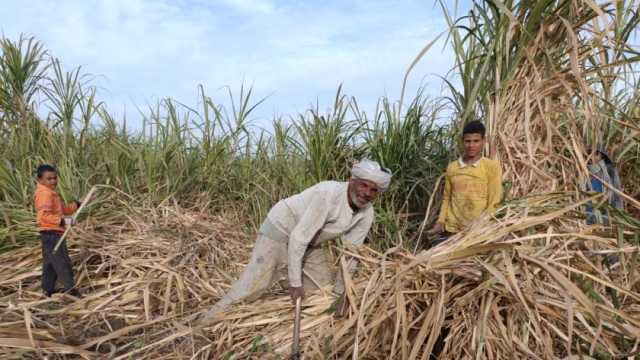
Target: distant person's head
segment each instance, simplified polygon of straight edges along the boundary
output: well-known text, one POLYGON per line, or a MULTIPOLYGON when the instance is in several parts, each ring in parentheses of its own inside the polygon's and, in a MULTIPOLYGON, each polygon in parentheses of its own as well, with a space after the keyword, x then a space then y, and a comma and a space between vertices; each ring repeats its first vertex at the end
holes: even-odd
POLYGON ((602 145, 597 145, 595 149, 587 149, 587 153, 589 162, 592 163, 600 163, 598 162, 603 161, 608 165, 614 165, 613 161, 611 160, 606 151, 602 145))
POLYGON ((56 168, 52 166, 47 164, 43 164, 38 167, 36 171, 37 177, 37 181, 42 185, 53 190, 55 190, 57 186, 58 177, 57 176, 57 172, 56 168))
POLYGON ((611 179, 617 176, 617 171, 615 163, 612 161, 603 145, 598 144, 595 149, 587 148, 588 164, 593 165, 603 162, 611 179))
POLYGON ((478 158, 481 156, 482 152, 485 142, 485 136, 486 130, 484 125, 479 121, 471 121, 464 126, 462 136, 464 148, 464 158, 478 158))

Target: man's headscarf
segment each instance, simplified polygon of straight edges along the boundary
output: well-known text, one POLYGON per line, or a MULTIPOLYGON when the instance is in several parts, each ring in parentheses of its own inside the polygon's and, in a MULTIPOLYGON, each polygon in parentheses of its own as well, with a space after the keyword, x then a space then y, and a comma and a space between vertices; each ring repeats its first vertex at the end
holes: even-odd
POLYGON ((378 162, 366 159, 354 164, 351 170, 351 174, 353 178, 371 181, 377 185, 380 191, 386 191, 388 188, 392 177, 391 172, 387 169, 382 167, 378 162))

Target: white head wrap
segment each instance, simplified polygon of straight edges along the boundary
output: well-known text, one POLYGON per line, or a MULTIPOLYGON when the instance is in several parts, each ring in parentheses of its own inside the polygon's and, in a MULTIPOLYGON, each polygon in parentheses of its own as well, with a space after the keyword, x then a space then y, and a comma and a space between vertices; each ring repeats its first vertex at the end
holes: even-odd
POLYGON ((364 159, 352 166, 351 173, 353 178, 361 179, 370 181, 376 184, 381 191, 386 191, 388 188, 392 177, 391 172, 387 169, 382 167, 378 162, 366 159, 364 159))

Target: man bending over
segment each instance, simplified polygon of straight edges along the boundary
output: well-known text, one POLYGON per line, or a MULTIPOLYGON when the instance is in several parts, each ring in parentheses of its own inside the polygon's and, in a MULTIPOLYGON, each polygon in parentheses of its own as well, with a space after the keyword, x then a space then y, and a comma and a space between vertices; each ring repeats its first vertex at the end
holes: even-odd
MULTIPOLYGON (((259 229, 250 261, 226 295, 213 306, 197 324, 202 327, 214 320, 216 315, 233 303, 245 300, 253 300, 269 289, 272 285, 282 277, 287 277, 289 294, 295 304, 296 299, 304 297, 305 290, 315 289, 329 285, 334 280, 322 243, 341 237, 345 245, 358 246, 362 245, 372 225, 374 218, 372 203, 380 193, 388 188, 391 178, 389 170, 382 168, 376 161, 364 160, 353 166, 349 182, 323 181, 295 195, 280 201, 273 206, 259 229)), ((346 311, 343 277, 339 274, 335 279, 335 292, 341 295, 337 305, 336 316, 343 316, 346 311)), ((355 271, 355 260, 351 259, 348 266, 350 272, 355 271)))

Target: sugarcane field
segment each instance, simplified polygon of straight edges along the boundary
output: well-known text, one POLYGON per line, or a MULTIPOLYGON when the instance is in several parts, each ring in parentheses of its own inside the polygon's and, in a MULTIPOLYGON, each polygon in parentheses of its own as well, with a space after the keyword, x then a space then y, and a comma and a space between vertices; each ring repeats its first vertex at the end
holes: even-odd
POLYGON ((78 64, 63 62, 37 34, 0 35, 0 359, 472 359, 640 359, 640 2, 629 0, 471 0, 464 11, 454 11, 459 1, 424 2, 445 24, 404 62, 398 96, 380 94, 374 111, 367 111, 348 91, 348 83, 335 87, 330 104, 321 103, 288 115, 273 115, 264 127, 251 121, 264 102, 248 83, 215 93, 203 85, 193 86, 195 107, 169 97, 122 114, 113 112, 102 96, 108 92, 78 64), (449 77, 438 77, 439 97, 410 88, 407 81, 425 76, 420 67, 439 52, 450 54, 449 77), (137 129, 128 114, 141 116, 137 129))

